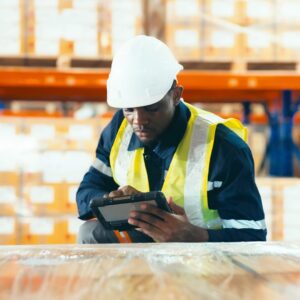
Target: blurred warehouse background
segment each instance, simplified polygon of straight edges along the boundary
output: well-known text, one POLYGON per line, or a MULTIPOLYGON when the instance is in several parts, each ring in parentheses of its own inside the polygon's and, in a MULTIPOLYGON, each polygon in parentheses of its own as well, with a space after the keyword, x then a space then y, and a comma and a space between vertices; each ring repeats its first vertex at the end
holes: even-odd
POLYGON ((185 86, 184 99, 225 117, 234 117, 243 121, 249 128, 249 144, 253 152, 258 185, 263 200, 270 240, 300 241, 300 203, 298 199, 300 192, 299 166, 300 158, 300 117, 298 110, 300 99, 300 0, 67 0, 0 0, 0 244, 16 244, 75 243, 77 231, 81 221, 77 219, 75 196, 79 183, 94 159, 94 153, 100 133, 114 113, 106 104, 106 81, 113 54, 123 42, 137 34, 153 35, 166 42, 186 69, 179 77, 179 82, 185 86))

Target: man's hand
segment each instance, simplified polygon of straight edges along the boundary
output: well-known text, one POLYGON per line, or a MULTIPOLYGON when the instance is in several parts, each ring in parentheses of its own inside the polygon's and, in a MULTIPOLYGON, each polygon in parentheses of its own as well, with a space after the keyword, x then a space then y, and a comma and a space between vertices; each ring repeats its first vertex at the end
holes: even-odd
POLYGON ((121 196, 132 195, 142 193, 131 186, 121 186, 123 187, 119 187, 118 190, 112 191, 110 193, 105 196, 107 197, 114 197, 121 196))
POLYGON ((169 205, 174 213, 172 214, 160 209, 153 205, 149 204, 141 204, 141 211, 132 211, 128 220, 129 223, 138 227, 137 229, 149 236, 158 242, 204 242, 208 241, 208 232, 204 229, 194 225, 189 222, 183 208, 177 205, 170 198, 169 205))

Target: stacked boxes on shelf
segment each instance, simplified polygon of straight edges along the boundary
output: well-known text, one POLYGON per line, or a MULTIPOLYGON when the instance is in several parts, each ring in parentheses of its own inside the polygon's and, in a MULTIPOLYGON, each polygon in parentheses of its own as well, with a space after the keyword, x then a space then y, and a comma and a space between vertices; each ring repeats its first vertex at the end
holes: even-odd
POLYGON ((99 48, 98 31, 99 31, 98 18, 99 11, 98 5, 98 1, 93 0, 85 1, 68 1, 73 4, 68 7, 61 7, 61 16, 63 24, 63 40, 66 46, 66 53, 61 48, 61 52, 67 54, 73 54, 74 56, 87 57, 97 57, 99 52, 99 48))
POLYGON ((0 55, 9 56, 20 55, 22 52, 22 41, 23 37, 22 24, 22 9, 21 4, 19 0, 2 0, 0 4, 0 38, 1 44, 0 51, 0 55))
POLYGON ((12 245, 17 244, 18 240, 17 237, 18 231, 18 227, 17 218, 14 216, 2 216, 1 214, 0 219, 0 245, 12 245))
MULTIPOLYGON (((256 123, 252 123, 247 125, 248 133, 248 141, 247 141, 252 153, 255 164, 255 173, 261 175, 263 174, 262 173, 258 171, 266 172, 265 167, 264 170, 259 170, 261 165, 263 162, 267 146, 268 139, 269 129, 266 125, 267 124, 259 124, 257 121, 256 123)), ((266 175, 265 172, 263 175, 266 175)))
POLYGON ((167 0, 166 37, 166 41, 180 60, 202 60, 209 61, 228 60, 232 61, 249 59, 273 59, 273 44, 271 44, 271 36, 273 28, 271 26, 274 21, 274 14, 270 13, 271 9, 266 10, 266 7, 272 7, 272 0, 257 1, 256 10, 260 10, 260 14, 256 14, 251 1, 229 0, 191 0, 187 1, 179 0, 167 0), (268 13, 266 18, 264 13, 268 13))
POLYGON ((15 120, 12 118, 8 118, 4 121, 1 117, 0 122, 0 135, 1 139, 0 148, 0 222, 0 244, 15 244, 17 240, 17 218, 16 218, 21 189, 21 179, 20 168, 19 151, 17 145, 22 144, 22 139, 20 136, 21 128, 21 124, 20 120, 15 120))
POLYGON ((267 230, 267 240, 274 240, 278 239, 278 235, 274 232, 273 228, 273 224, 272 222, 276 223, 276 216, 273 215, 272 206, 272 182, 269 180, 262 178, 257 178, 256 181, 257 186, 260 193, 264 210, 265 215, 265 219, 267 230))
POLYGON ((60 57, 59 65, 67 57, 94 58, 110 59, 115 48, 118 48, 119 44, 131 37, 142 32, 142 19, 141 15, 142 9, 141 0, 121 1, 76 0, 30 0, 25 3, 27 23, 26 24, 27 48, 28 54, 45 57, 60 57))
POLYGON ((39 0, 30 0, 28 7, 28 27, 29 53, 39 56, 72 56, 70 55, 81 56, 96 57, 98 54, 98 5, 96 0, 82 1, 75 1, 53 0, 49 1, 39 0))
POLYGON ((279 197, 283 197, 282 209, 284 213, 282 218, 283 228, 283 235, 284 239, 290 241, 295 240, 299 240, 300 238, 299 230, 300 224, 299 216, 300 210, 299 200, 298 200, 300 189, 300 184, 298 180, 297 182, 293 183, 284 184, 283 188, 279 197))
POLYGON ((143 0, 133 0, 127 1, 111 0, 109 4, 106 0, 102 0, 104 6, 110 4, 111 18, 111 28, 112 54, 126 41, 136 35, 143 33, 143 22, 142 13, 143 9, 142 6, 143 0))
POLYGON ((298 198, 300 187, 300 180, 297 178, 257 178, 257 184, 262 197, 264 210, 266 215, 266 223, 268 230, 268 239, 273 240, 300 241, 300 234, 298 229, 300 225, 299 217, 300 209, 298 198))
POLYGON ((166 21, 166 41, 180 60, 202 60, 207 61, 230 60, 237 63, 247 61, 297 61, 300 46, 299 42, 300 28, 298 19, 296 15, 299 10, 300 4, 297 0, 282 1, 268 0, 253 0, 249 1, 239 0, 191 0, 187 1, 179 0, 168 0, 166 10, 167 14, 166 21))
POLYGON ((57 6, 57 1, 32 1, 32 0, 28 2, 27 13, 28 17, 27 22, 28 46, 28 51, 30 55, 41 56, 55 56, 59 55, 60 26, 60 23, 58 19, 57 6))
POLYGON ((76 243, 76 239, 78 232, 79 227, 82 223, 76 217, 67 215, 58 215, 56 216, 45 216, 23 217, 19 219, 19 226, 20 232, 19 237, 16 242, 19 244, 61 244, 76 243))
POLYGON ((275 54, 276 40, 276 16, 275 1, 271 0, 253 0, 245 2, 243 11, 244 19, 242 24, 243 28, 244 43, 241 45, 243 54, 245 58, 249 61, 253 60, 256 61, 274 61, 276 58, 275 54))
POLYGON ((166 4, 166 21, 165 25, 166 29, 166 42, 172 50, 176 57, 181 61, 190 60, 200 60, 202 57, 202 48, 201 46, 203 30, 201 15, 201 1, 197 0, 191 0, 187 1, 179 0, 168 0, 166 4))
POLYGON ((217 0, 204 0, 203 10, 204 26, 205 27, 203 36, 204 44, 204 60, 232 60, 241 58, 241 45, 243 37, 242 32, 242 26, 240 25, 242 13, 242 8, 239 1, 232 0, 227 0, 223 1, 217 0))
MULTIPOLYGON (((34 222, 41 222, 47 236, 47 243, 52 242, 59 242, 63 241, 68 242, 75 241, 74 230, 68 232, 68 225, 70 221, 70 215, 76 218, 76 211, 75 196, 78 185, 91 163, 99 132, 100 131, 95 120, 77 121, 73 119, 63 118, 54 121, 33 119, 27 119, 27 125, 23 130, 30 136, 35 136, 40 146, 39 151, 35 153, 30 164, 24 167, 23 197, 26 205, 25 209, 33 212, 34 216, 48 216, 45 218, 33 219, 34 222)), ((38 239, 38 232, 33 231, 31 235, 25 234, 28 244, 38 239)), ((25 219, 23 223, 25 232, 35 227, 30 225, 32 220, 25 219)), ((39 233, 43 238, 43 230, 39 233)), ((23 238, 22 243, 27 242, 23 238)))
POLYGON ((222 60, 238 62, 251 61, 298 61, 300 46, 300 24, 297 13, 300 8, 300 4, 298 0, 184 0, 154 0, 150 4, 142 0, 117 1, 91 0, 2 0, 0 4, 0 38, 3 43, 0 49, 0 55, 9 56, 23 54, 38 57, 59 57, 58 66, 68 62, 70 57, 110 59, 122 43, 134 35, 141 34, 145 31, 165 40, 179 60, 186 61, 200 60, 209 61, 215 61, 222 60))
POLYGON ((276 9, 278 26, 277 27, 277 54, 279 59, 283 59, 289 61, 299 61, 300 41, 300 21, 298 15, 300 8, 300 3, 298 0, 294 0, 284 1, 282 0, 278 2, 276 9))
POLYGON ((245 57, 251 59, 262 60, 295 61, 299 60, 300 38, 300 23, 297 14, 300 8, 300 3, 296 0, 283 1, 265 0, 252 0, 246 2, 246 20, 248 33, 247 38, 246 53, 245 57))
MULTIPOLYGON (((82 121, 67 118, 48 119, 44 118, 15 118, 1 117, 0 122, 0 134, 1 138, 0 151, 0 244, 74 243, 76 239, 76 234, 81 223, 77 218, 75 196, 80 180, 91 164, 101 128, 108 121, 95 119, 82 121)), ((300 235, 297 229, 300 225, 299 219, 300 207, 297 203, 297 197, 300 187, 300 180, 295 178, 257 178, 257 184, 261 194, 266 215, 266 220, 269 240, 300 240, 300 235)), ((259 129, 257 135, 265 135, 259 129)), ((258 128, 252 128, 252 132, 258 128)))
POLYGON ((84 174, 88 169, 92 162, 100 131, 100 121, 96 119, 86 120, 77 120, 69 118, 59 118, 55 119, 43 118, 1 118, 0 128, 1 138, 0 202, 2 215, 0 222, 6 224, 0 231, 0 241, 7 244, 18 243, 26 244, 39 243, 70 243, 76 241, 76 234, 81 221, 78 220, 75 199, 77 188, 84 174))

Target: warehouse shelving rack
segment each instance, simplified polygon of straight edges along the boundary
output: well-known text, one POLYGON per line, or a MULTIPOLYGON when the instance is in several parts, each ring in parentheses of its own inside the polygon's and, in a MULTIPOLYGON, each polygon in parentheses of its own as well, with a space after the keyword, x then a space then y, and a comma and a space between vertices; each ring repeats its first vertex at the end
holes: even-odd
MULTIPOLYGON (((63 101, 92 101, 101 102, 106 101, 106 83, 110 69, 85 70, 81 69, 72 69, 61 71, 56 69, 38 68, 12 68, 8 67, 0 69, 0 97, 1 101, 20 100, 43 100, 47 101, 59 98, 63 101)), ((213 101, 218 102, 228 102, 253 101, 255 102, 266 101, 270 103, 281 97, 283 91, 287 90, 292 91, 296 97, 300 91, 300 74, 293 72, 249 72, 242 73, 226 72, 210 72, 191 70, 181 72, 178 77, 179 81, 184 87, 184 97, 187 101, 194 102, 200 101, 209 102, 213 101)))
MULTIPOLYGON (((292 139, 293 119, 300 101, 300 75, 295 72, 245 72, 241 73, 229 72, 208 72, 192 70, 186 70, 179 74, 178 79, 180 84, 184 85, 184 99, 189 102, 242 102, 244 106, 244 121, 248 122, 251 109, 251 102, 264 103, 269 120, 271 132, 266 154, 270 161, 269 174, 277 176, 293 176, 293 158, 294 154, 300 161, 300 153, 292 139)), ((87 102, 106 102, 106 83, 110 69, 87 70, 83 69, 68 69, 64 70, 39 68, 8 68, 0 68, 0 100, 3 102, 13 100, 53 100, 87 102)))

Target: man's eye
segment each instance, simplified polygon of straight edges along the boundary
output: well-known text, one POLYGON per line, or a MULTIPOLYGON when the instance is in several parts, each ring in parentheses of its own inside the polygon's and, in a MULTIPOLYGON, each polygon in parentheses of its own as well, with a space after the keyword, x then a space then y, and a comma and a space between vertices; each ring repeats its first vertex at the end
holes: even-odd
POLYGON ((157 112, 159 109, 159 107, 146 107, 145 110, 149 112, 157 112))
POLYGON ((123 109, 124 113, 129 113, 133 112, 133 108, 127 108, 123 109))

